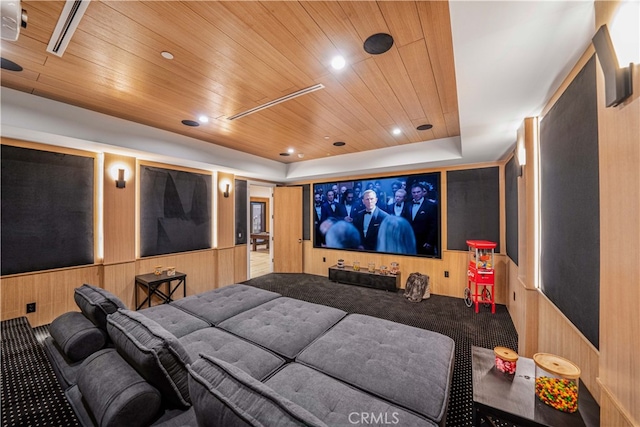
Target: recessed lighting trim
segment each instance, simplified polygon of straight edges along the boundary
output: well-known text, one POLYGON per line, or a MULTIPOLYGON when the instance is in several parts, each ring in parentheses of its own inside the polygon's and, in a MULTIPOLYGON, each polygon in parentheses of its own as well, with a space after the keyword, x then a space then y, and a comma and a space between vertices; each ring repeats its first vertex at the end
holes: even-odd
POLYGON ((209 118, 207 116, 203 115, 202 115, 198 117, 198 122, 203 123, 207 123, 209 122, 209 118))
POLYGON ((395 128, 392 130, 392 134, 395 135, 400 135, 402 132, 400 128, 395 128))
POLYGON ((346 64, 346 60, 341 56, 339 55, 334 57, 331 61, 331 66, 336 70, 340 70, 344 68, 346 64))
POLYGON ((182 120, 182 124, 186 126, 195 127, 197 127, 201 124, 198 122, 193 120, 185 119, 186 120, 182 120))
POLYGON ((168 60, 170 60, 174 59, 174 55, 171 53, 167 51, 162 51, 161 54, 162 57, 168 60))
POLYGON ((417 128, 416 129, 420 131, 428 130, 433 128, 433 125, 431 124, 424 124, 417 126, 417 128))
POLYGON ((345 146, 346 144, 345 142, 341 141, 337 141, 332 144, 337 147, 345 146))
POLYGON ((290 148, 286 151, 290 154, 294 153, 294 149, 292 148, 290 148))

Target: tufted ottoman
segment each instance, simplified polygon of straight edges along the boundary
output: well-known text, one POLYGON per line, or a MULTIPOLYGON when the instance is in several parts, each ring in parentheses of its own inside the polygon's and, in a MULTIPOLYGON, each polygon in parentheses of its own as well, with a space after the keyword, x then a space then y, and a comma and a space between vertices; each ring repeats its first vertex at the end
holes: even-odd
POLYGON ((174 301, 172 305, 206 321, 213 326, 237 314, 255 307, 276 298, 280 297, 280 294, 241 284, 234 284, 200 294, 194 295, 174 301))
POLYGON ((347 314, 343 310, 286 297, 280 297, 226 320, 218 325, 218 327, 268 349, 290 360, 294 358, 301 350, 330 328, 347 314))
POLYGON ((401 407, 408 409, 440 425, 444 425, 454 365, 454 340, 441 334, 365 315, 351 314, 308 347, 297 357, 296 361, 386 400, 401 407))

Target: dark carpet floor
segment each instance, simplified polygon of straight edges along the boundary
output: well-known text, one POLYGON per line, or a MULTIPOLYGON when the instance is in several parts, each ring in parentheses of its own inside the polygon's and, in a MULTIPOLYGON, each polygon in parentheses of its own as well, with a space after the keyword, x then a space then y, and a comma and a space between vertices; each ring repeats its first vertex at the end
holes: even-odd
MULTIPOLYGON (((305 274, 277 274, 273 273, 246 281, 245 284, 276 292, 286 296, 338 308, 351 313, 365 314, 441 333, 452 338, 456 344, 454 372, 447 419, 447 426, 472 426, 472 390, 471 345, 492 349, 496 346, 503 346, 517 350, 518 346, 518 336, 505 305, 496 305, 495 314, 491 314, 490 307, 481 307, 480 312, 476 314, 473 308, 466 307, 462 299, 435 295, 419 303, 411 303, 403 297, 403 290, 396 293, 356 286, 335 283, 325 277, 305 274)), ((509 426, 500 422, 496 420, 496 425, 509 426)))

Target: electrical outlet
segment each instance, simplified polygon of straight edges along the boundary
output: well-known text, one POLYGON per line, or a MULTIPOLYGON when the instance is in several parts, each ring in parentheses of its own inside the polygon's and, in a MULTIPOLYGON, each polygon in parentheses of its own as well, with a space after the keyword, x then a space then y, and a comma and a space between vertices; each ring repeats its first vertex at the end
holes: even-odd
POLYGON ((326 262, 326 257, 323 257, 323 262, 326 262))
POLYGON ((513 292, 513 299, 515 302, 516 298, 516 294, 517 293, 513 292))
POLYGON ((30 303, 29 302, 26 306, 26 313, 32 313, 36 312, 36 303, 34 302, 30 303))
POLYGON ((449 277, 449 271, 444 271, 444 277, 447 278, 449 277))

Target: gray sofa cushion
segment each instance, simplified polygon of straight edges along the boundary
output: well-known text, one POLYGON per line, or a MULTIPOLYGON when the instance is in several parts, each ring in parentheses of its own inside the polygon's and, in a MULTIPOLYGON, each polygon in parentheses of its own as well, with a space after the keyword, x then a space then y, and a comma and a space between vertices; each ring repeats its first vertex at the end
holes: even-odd
POLYGON ((183 298, 171 304, 203 319, 214 326, 227 319, 237 314, 279 297, 280 294, 241 284, 234 284, 200 294, 183 298))
POLYGON ((57 317, 51 324, 49 328, 50 335, 54 339, 62 353, 72 362, 80 361, 95 352, 103 348, 106 343, 106 333, 101 329, 96 326, 80 312, 68 312, 57 317))
POLYGON ((291 298, 281 297, 239 314, 219 324, 218 327, 263 346, 287 358, 292 359, 306 346, 345 316, 346 312, 338 309, 291 298))
POLYGON ((291 362, 264 383, 282 396, 303 407, 330 426, 351 426, 355 425, 378 426, 396 425, 406 427, 428 427, 437 426, 434 422, 421 418, 414 414, 391 404, 303 365, 295 363, 291 362))
POLYGON ((265 427, 276 426, 280 427, 299 426, 327 427, 324 423, 306 410, 280 395, 265 385, 234 366, 215 358, 204 355, 189 367, 189 386, 193 401, 193 406, 199 426, 212 427, 239 427, 256 426, 265 427))
POLYGON ((276 355, 264 349, 226 332, 213 327, 192 332, 179 340, 192 360, 196 360, 201 353, 220 359, 241 369, 260 381, 274 372, 284 364, 284 360, 276 355))
POLYGON ((180 407, 188 407, 190 403, 188 391, 188 374, 185 366, 192 360, 175 336, 164 329, 154 321, 139 313, 121 309, 108 317, 107 330, 117 350, 129 364, 131 364, 140 375, 160 391, 165 402, 180 407))
POLYGON ((74 300, 84 315, 96 326, 106 331, 106 317, 120 308, 127 308, 118 297, 105 290, 95 286, 84 283, 81 287, 75 289, 74 294, 74 300))
POLYGON ((153 320, 178 338, 182 337, 197 330, 210 327, 209 323, 180 309, 168 304, 162 304, 153 307, 140 310, 138 312, 153 320))
POLYGON ((77 387, 97 425, 102 427, 113 426, 147 426, 157 417, 161 403, 160 393, 136 373, 134 369, 123 360, 114 349, 106 349, 95 353, 86 359, 79 374, 77 387))
POLYGON ((77 383, 77 376, 82 364, 82 361, 74 362, 70 362, 63 354, 55 342, 53 338, 49 336, 44 339, 43 344, 46 353, 58 380, 63 390, 65 390, 77 383))
POLYGON ((302 352, 296 360, 320 371, 424 416, 438 423, 444 420, 447 408, 454 362, 454 340, 438 333, 404 325, 381 319, 352 313, 302 352))

